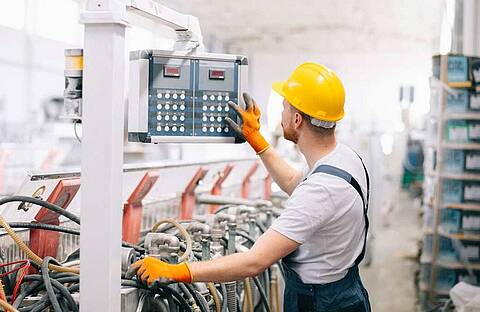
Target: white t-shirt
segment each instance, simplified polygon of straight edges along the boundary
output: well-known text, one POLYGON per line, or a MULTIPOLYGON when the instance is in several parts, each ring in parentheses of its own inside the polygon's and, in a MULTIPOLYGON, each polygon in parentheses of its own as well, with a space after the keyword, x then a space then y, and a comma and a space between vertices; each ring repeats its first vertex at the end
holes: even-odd
POLYGON ((307 179, 300 182, 284 205, 285 209, 272 225, 272 229, 302 245, 289 257, 289 265, 301 278, 304 283, 324 284, 342 279, 361 252, 364 244, 365 224, 362 199, 357 191, 344 179, 324 173, 316 173, 311 176, 311 172, 321 164, 327 164, 344 170, 352 175, 361 186, 365 200, 367 192, 367 184, 365 172, 359 157, 353 150, 341 143, 337 143, 336 147, 328 154, 317 161, 313 169, 306 174, 307 179))

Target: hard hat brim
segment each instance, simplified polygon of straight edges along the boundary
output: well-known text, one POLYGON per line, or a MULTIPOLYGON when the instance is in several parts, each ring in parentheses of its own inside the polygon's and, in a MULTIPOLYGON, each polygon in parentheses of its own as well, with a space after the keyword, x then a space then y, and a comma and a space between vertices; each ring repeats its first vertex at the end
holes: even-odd
POLYGON ((285 95, 283 91, 285 83, 287 83, 284 81, 281 81, 277 82, 273 82, 272 85, 272 89, 276 92, 283 97, 285 97, 285 95))

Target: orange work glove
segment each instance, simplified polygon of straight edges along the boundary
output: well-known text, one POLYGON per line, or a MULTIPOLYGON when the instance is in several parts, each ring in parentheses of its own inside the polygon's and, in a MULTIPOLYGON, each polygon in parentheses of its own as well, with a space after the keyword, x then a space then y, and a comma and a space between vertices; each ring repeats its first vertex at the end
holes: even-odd
POLYGON ((244 109, 238 105, 232 102, 228 102, 229 106, 233 108, 237 113, 240 117, 242 121, 241 127, 231 119, 227 116, 225 120, 234 131, 247 141, 258 154, 260 154, 266 150, 267 150, 270 145, 260 133, 260 116, 261 114, 260 109, 256 103, 247 93, 243 93, 244 101, 246 105, 246 109, 244 109))
POLYGON ((190 283, 193 281, 193 277, 190 271, 188 264, 185 262, 178 264, 170 264, 157 259, 152 257, 146 257, 146 258, 139 260, 133 264, 132 263, 131 269, 136 270, 137 277, 144 282, 150 285, 156 281, 158 281, 163 284, 167 284, 173 282, 177 282, 190 283))

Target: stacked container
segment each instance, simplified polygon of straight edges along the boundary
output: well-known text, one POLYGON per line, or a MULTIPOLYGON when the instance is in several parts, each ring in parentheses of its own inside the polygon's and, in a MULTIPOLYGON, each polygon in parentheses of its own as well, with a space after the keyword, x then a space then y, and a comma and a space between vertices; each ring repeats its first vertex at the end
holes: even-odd
POLYGON ((448 298, 448 292, 456 283, 463 281, 478 285, 480 278, 480 95, 475 92, 475 83, 471 67, 480 59, 461 55, 433 56, 433 76, 431 80, 431 109, 427 129, 427 136, 425 170, 426 176, 424 184, 424 233, 419 284, 422 306, 426 309, 444 298, 448 298))

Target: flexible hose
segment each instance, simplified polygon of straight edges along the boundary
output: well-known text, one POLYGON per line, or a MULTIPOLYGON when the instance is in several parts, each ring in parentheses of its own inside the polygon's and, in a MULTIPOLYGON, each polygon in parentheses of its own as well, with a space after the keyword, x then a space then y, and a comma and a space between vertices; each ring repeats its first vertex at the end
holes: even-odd
POLYGON ((192 252, 192 240, 190 235, 182 225, 176 221, 172 219, 164 219, 166 220, 161 220, 154 224, 154 225, 151 230, 151 232, 156 232, 159 227, 163 224, 170 224, 177 228, 183 237, 185 238, 187 246, 185 251, 178 261, 183 262, 189 259, 190 255, 192 252))
POLYGON ((259 279, 255 276, 256 277, 253 277, 254 282, 259 291, 260 295, 262 299, 263 304, 267 312, 271 312, 270 306, 269 306, 267 297, 265 293, 265 291, 259 279))
MULTIPOLYGON (((5 293, 3 284, 0 278, 0 300, 2 300, 6 302, 7 302, 6 296, 5 293)), ((11 311, 12 310, 6 309, 4 310, 7 312, 11 311)))
POLYGON ((18 312, 20 312, 16 309, 6 301, 2 299, 0 299, 0 306, 2 306, 3 307, 5 311, 18 312))
POLYGON ((200 310, 199 306, 198 306, 193 294, 183 283, 178 283, 178 285, 180 289, 184 294, 186 298, 185 298, 190 305, 193 311, 194 312, 200 312, 200 310))
POLYGON ((244 286, 246 302, 246 310, 244 307, 244 311, 249 312, 254 312, 253 299, 253 292, 251 286, 250 279, 248 278, 247 277, 244 281, 244 286))
POLYGON ((43 207, 54 212, 63 216, 80 225, 80 218, 74 214, 57 205, 33 197, 27 196, 10 196, 12 197, 7 197, 0 199, 0 206, 7 203, 12 202, 26 202, 38 205, 43 207))
POLYGON ((12 228, 25 228, 38 229, 52 231, 75 235, 80 235, 80 231, 76 229, 61 226, 48 224, 32 222, 9 222, 9 226, 12 228))
POLYGON ((227 296, 227 292, 226 288, 225 283, 221 283, 220 286, 222 294, 222 312, 227 312, 228 310, 227 302, 226 298, 227 296))
POLYGON ((237 308, 236 287, 236 280, 231 282, 224 283, 226 284, 226 291, 227 289, 226 297, 228 309, 229 312, 237 312, 237 308))
MULTIPOLYGON (((44 260, 37 255, 36 255, 11 228, 2 216, 0 216, 0 226, 4 228, 8 234, 28 257, 29 258, 38 265, 41 266, 44 260)), ((78 274, 80 273, 80 268, 67 268, 49 263, 48 267, 50 270, 60 272, 66 272, 78 274)))
POLYGON ((58 262, 51 257, 48 256, 44 258, 42 265, 42 275, 46 290, 51 304, 55 312, 62 312, 62 309, 58 301, 51 282, 48 270, 48 266, 50 262, 55 262, 58 266, 58 262))
POLYGON ((210 282, 206 284, 212 296, 215 306, 215 308, 216 312, 221 312, 221 303, 220 299, 218 295, 217 289, 215 287, 213 283, 210 282))

